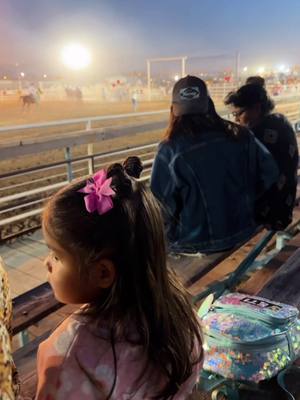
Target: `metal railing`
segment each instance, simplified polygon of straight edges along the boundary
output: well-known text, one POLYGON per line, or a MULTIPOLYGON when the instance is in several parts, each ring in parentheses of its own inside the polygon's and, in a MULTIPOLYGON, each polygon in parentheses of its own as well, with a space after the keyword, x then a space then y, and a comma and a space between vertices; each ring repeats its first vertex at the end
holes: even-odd
MULTIPOLYGON (((65 146, 65 160, 12 172, 5 173, 0 176, 0 184, 2 197, 0 197, 0 229, 10 224, 17 223, 25 219, 39 215, 42 210, 42 206, 52 193, 75 178, 80 177, 84 177, 93 173, 95 169, 101 168, 109 163, 122 161, 126 157, 131 154, 138 155, 143 159, 145 166, 145 170, 141 179, 149 179, 151 168, 157 143, 153 143, 145 145, 113 151, 97 153, 93 153, 93 143, 102 140, 133 134, 146 132, 161 129, 166 126, 166 120, 153 122, 119 127, 110 127, 85 131, 81 131, 73 133, 67 137, 52 139, 43 142, 43 148, 61 148, 65 146), (88 154, 84 156, 73 158, 70 150, 72 146, 79 144, 88 144, 88 154), (7 180, 16 181, 19 177, 23 181, 12 184, 2 184, 7 180), (7 190, 13 192, 5 195, 7 190), (31 177, 27 180, 23 180, 26 178, 31 177)), ((41 143, 30 143, 29 153, 37 153, 41 148, 41 143)), ((294 111, 286 114, 291 121, 296 121, 299 117, 299 111, 294 111)), ((22 151, 24 146, 15 146, 22 151)), ((2 153, 5 150, 0 148, 0 158, 2 153)), ((163 114, 165 111, 156 113, 163 114)), ((148 115, 154 115, 155 113, 147 114, 148 115)), ((85 121, 88 119, 81 119, 85 121)))

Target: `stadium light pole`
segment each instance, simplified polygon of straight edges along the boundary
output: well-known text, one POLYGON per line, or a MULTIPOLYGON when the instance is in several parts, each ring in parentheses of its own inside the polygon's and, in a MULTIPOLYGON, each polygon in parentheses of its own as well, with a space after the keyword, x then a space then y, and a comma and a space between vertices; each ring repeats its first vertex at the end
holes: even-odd
POLYGON ((148 99, 150 102, 151 98, 151 62, 158 62, 177 61, 181 61, 181 77, 184 77, 186 74, 186 64, 187 56, 179 56, 177 57, 168 57, 158 58, 148 59, 146 60, 147 64, 147 83, 148 99))
POLYGON ((236 53, 235 60, 236 61, 235 64, 235 75, 236 83, 239 84, 240 74, 240 52, 237 51, 236 53))

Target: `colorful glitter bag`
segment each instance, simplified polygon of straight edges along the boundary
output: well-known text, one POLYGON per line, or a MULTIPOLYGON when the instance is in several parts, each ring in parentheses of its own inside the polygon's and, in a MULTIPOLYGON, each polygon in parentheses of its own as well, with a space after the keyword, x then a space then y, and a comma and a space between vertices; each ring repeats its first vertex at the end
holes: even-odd
POLYGON ((259 382, 273 377, 293 362, 300 354, 300 322, 297 308, 292 306, 267 300, 263 298, 236 293, 231 293, 221 297, 203 312, 203 308, 198 311, 202 319, 204 338, 204 370, 235 381, 259 382))

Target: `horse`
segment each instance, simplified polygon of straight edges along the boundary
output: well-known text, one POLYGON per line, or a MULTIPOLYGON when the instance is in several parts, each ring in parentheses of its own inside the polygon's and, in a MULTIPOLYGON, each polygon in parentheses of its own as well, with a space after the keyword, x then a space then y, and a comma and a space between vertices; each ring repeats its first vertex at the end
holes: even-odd
POLYGON ((27 105, 27 108, 28 110, 31 105, 32 104, 38 104, 38 100, 37 97, 32 94, 27 94, 29 95, 21 95, 20 98, 22 100, 23 110, 27 105))
POLYGON ((81 101, 82 99, 82 92, 80 88, 74 88, 76 89, 69 88, 65 88, 65 91, 67 98, 72 99, 76 99, 74 100, 81 101))

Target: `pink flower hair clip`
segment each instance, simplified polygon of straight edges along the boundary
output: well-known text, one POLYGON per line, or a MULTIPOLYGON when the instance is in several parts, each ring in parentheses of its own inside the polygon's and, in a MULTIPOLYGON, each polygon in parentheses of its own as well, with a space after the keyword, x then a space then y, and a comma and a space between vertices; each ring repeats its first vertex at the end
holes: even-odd
POLYGON ((106 170, 102 169, 95 174, 91 179, 86 182, 86 186, 78 191, 79 192, 87 194, 84 198, 86 210, 91 213, 97 210, 98 214, 100 215, 104 214, 113 208, 113 202, 111 197, 115 195, 115 191, 111 187, 112 178, 107 178, 107 174, 106 170))

